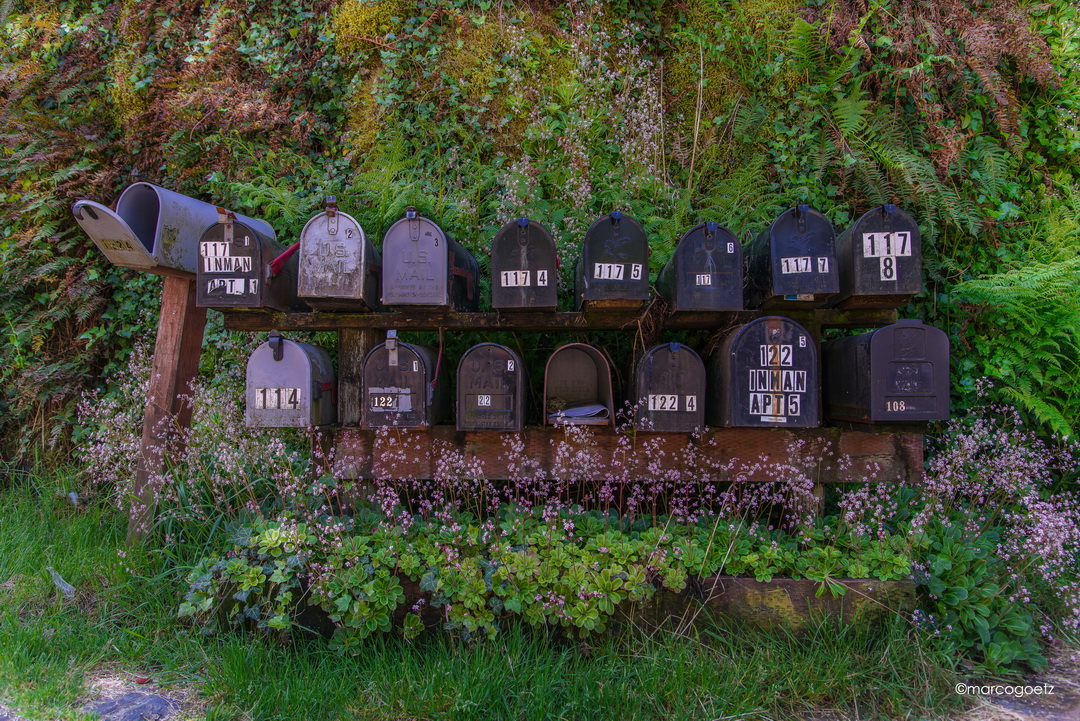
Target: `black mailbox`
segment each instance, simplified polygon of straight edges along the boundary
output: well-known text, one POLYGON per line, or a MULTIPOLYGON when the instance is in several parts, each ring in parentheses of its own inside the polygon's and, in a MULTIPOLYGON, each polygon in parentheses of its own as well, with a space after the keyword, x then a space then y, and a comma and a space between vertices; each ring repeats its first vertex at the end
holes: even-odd
POLYGON ((252 354, 247 362, 245 420, 247 425, 257 427, 303 427, 327 425, 337 421, 336 381, 329 354, 321 348, 284 339, 277 332, 271 332, 269 341, 258 347, 252 354))
POLYGON ((545 368, 543 417, 545 426, 564 423, 614 426, 614 398, 612 388, 610 363, 604 354, 595 347, 581 343, 571 343, 558 348, 550 357, 545 368))
POLYGON ((835 232, 831 223, 823 214, 805 205, 799 205, 780 214, 766 230, 762 231, 748 247, 747 255, 748 307, 768 309, 781 308, 812 308, 825 306, 833 295, 839 292, 839 279, 835 251, 835 232))
POLYGON ((815 341, 801 325, 784 317, 770 316, 755 320, 732 331, 726 336, 720 348, 711 356, 708 369, 709 399, 707 410, 709 423, 716 426, 810 428, 820 426, 818 350, 815 341))
POLYGON ((382 301, 386 306, 426 306, 435 308, 474 311, 478 308, 478 290, 479 272, 477 261, 471 253, 449 237, 436 223, 419 215, 415 208, 408 207, 404 217, 392 225, 384 237, 382 253, 383 258, 382 301))
POLYGON ((655 347, 645 354, 639 363, 636 372, 636 391, 638 402, 635 412, 636 424, 640 429, 664 432, 692 432, 705 427, 706 374, 704 364, 699 355, 689 347, 678 343, 670 343, 655 347))
POLYGON ((376 310, 380 304, 380 291, 381 257, 361 227, 353 217, 338 210, 335 198, 329 197, 325 211, 311 218, 302 230, 300 238, 298 296, 306 299, 311 307, 323 310, 351 310, 355 311, 376 310))
POLYGON ((457 386, 457 429, 465 431, 482 430, 521 431, 524 427, 524 370, 520 357, 511 349, 495 343, 481 343, 468 350, 462 357, 458 365, 457 386))
POLYGON ((493 239, 491 255, 492 275, 492 306, 497 310, 542 309, 554 310, 557 306, 558 288, 558 260, 554 240, 546 227, 527 218, 520 218, 504 226, 493 239))
POLYGON ((649 297, 649 248, 645 232, 639 221, 616 211, 593 222, 585 234, 581 255, 575 265, 575 309, 580 310, 592 308, 639 308, 649 297))
POLYGON ((368 353, 364 361, 362 381, 363 395, 361 421, 361 428, 395 427, 406 428, 421 428, 434 426, 448 417, 450 399, 446 365, 432 348, 400 342, 395 331, 389 331, 385 342, 377 346, 368 353))
POLYGON ((825 410, 828 418, 859 423, 896 423, 947 420, 950 414, 949 376, 950 372, 950 344, 945 332, 915 320, 901 320, 894 324, 869 332, 823 343, 822 350, 825 380, 825 410))
POLYGON ((742 249, 736 237, 728 229, 713 222, 707 222, 692 229, 682 236, 670 260, 659 273, 656 284, 658 293, 666 299, 672 311, 738 311, 743 309, 743 270, 742 249))
POLYGON ((266 308, 279 311, 304 310, 308 307, 296 297, 297 263, 295 256, 283 256, 284 248, 256 226, 239 222, 231 212, 222 210, 218 221, 203 233, 199 243, 199 263, 196 274, 197 290, 196 302, 200 307, 221 308, 266 308))
POLYGON ((904 304, 920 293, 922 288, 922 268, 921 235, 917 224, 911 215, 891 204, 886 204, 864 214, 837 239, 837 257, 840 276, 840 294, 832 299, 831 304, 840 308, 894 308, 904 304))

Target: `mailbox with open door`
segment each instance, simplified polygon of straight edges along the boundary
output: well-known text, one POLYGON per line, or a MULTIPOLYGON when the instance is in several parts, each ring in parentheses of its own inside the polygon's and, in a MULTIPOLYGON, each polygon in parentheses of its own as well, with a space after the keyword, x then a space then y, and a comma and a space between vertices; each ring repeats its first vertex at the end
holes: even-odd
POLYGON ((582 343, 571 343, 556 349, 549 358, 545 368, 543 420, 544 425, 570 424, 614 426, 614 397, 611 378, 611 366, 605 354, 595 347, 582 343))

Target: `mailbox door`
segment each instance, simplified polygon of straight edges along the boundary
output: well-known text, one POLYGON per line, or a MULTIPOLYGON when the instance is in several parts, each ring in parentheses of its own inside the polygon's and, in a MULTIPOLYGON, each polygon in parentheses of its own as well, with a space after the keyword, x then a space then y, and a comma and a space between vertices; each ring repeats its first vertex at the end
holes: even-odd
POLYGON ((888 204, 867 212, 837 240, 840 265, 842 297, 856 297, 852 304, 864 307, 896 307, 922 291, 922 262, 921 235, 917 224, 911 216, 894 205, 888 204), (877 297, 860 302, 857 297, 877 297))
POLYGON ((457 387, 457 430, 488 430, 521 431, 524 426, 524 370, 519 356, 509 348, 495 343, 484 343, 473 347, 463 355, 458 366, 457 387))
MULTIPOLYGON (((144 271, 151 271, 155 265, 151 252, 153 245, 153 239, 151 234, 149 244, 145 244, 124 219, 104 205, 89 200, 80 200, 74 204, 72 210, 77 222, 111 263, 118 266, 144 271)), ((194 272, 194 262, 191 270, 194 272)))
POLYGON ((871 398, 870 359, 870 342, 872 332, 832 340, 822 343, 821 353, 825 415, 831 419, 865 423, 870 421, 871 398))
POLYGON ((872 381, 870 417, 872 421, 899 422, 943 420, 949 419, 949 343, 947 335, 943 331, 915 320, 905 320, 873 332, 870 342, 870 374, 872 381))
POLYGON ((199 242, 199 266, 197 274, 197 304, 203 307, 244 307, 259 308, 264 306, 265 290, 265 264, 269 262, 267 256, 271 256, 279 247, 275 244, 268 254, 264 249, 264 245, 270 242, 242 223, 216 223, 206 230, 199 242))
POLYGON ((492 243, 492 306, 497 309, 554 309, 557 305, 558 272, 555 242, 546 227, 526 218, 507 223, 496 235, 492 243))
POLYGON ((722 348, 726 373, 721 378, 727 397, 725 405, 725 425, 740 427, 816 427, 820 426, 819 401, 818 349, 811 335, 798 324, 786 318, 772 316, 756 320, 733 332, 722 348))
POLYGON ((800 205, 781 214, 752 244, 749 270, 752 307, 817 307, 825 305, 832 296, 839 292, 839 274, 836 258, 834 229, 827 217, 805 205, 800 205))
POLYGON ((633 218, 616 213, 595 220, 586 233, 581 257, 582 301, 613 300, 625 300, 642 301, 649 299, 649 286, 648 241, 643 227, 633 218))
POLYGON ((380 258, 361 227, 350 215, 338 211, 331 214, 323 212, 310 219, 302 231, 299 263, 298 296, 311 299, 308 304, 321 309, 364 310, 374 309, 378 304, 378 268, 381 264, 380 258))
POLYGON ((671 303, 674 311, 735 311, 743 309, 743 270, 742 249, 737 239, 729 230, 714 223, 706 223, 693 228, 682 236, 671 259, 661 272, 657 281, 657 291, 671 303))
POLYGON ((367 428, 395 426, 405 428, 429 427, 432 423, 429 419, 429 411, 433 398, 433 390, 430 383, 433 371, 428 355, 420 352, 420 348, 398 341, 396 357, 387 348, 385 343, 378 346, 369 353, 364 363, 362 427, 367 428))
POLYGON ((699 355, 688 347, 677 342, 652 348, 640 361, 636 374, 636 385, 638 404, 636 411, 637 424, 640 429, 662 432, 691 432, 705 427, 705 406, 706 378, 704 364, 699 355))
POLYGON ((275 360, 273 348, 269 342, 260 345, 250 357, 247 365, 245 421, 250 427, 305 427, 322 424, 321 412, 317 418, 314 412, 314 377, 312 371, 312 360, 304 345, 292 341, 282 340, 283 352, 280 360, 275 360))
POLYGON ((558 422, 552 417, 562 411, 567 422, 588 425, 614 425, 614 412, 610 365, 603 353, 590 345, 579 343, 573 343, 561 347, 552 354, 545 369, 544 394, 544 425, 558 422), (587 414, 577 413, 583 409, 597 409, 587 414))
POLYGON ((418 216, 399 220, 387 231, 383 245, 383 303, 387 305, 412 305, 449 306, 450 302, 448 285, 449 273, 448 262, 449 252, 447 239, 441 228, 429 219, 418 216))

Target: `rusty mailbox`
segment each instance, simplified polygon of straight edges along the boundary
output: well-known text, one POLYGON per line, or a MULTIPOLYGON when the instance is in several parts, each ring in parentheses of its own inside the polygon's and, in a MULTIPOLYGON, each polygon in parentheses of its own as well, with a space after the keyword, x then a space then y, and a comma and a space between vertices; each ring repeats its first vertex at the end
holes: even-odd
POLYGON ((300 234, 298 295, 314 308, 324 310, 374 311, 380 306, 381 257, 357 221, 349 215, 338 210, 335 197, 327 198, 326 209, 309 220, 300 234))
POLYGON ((894 324, 865 333, 829 341, 822 345, 825 386, 824 404, 827 418, 860 423, 897 423, 948 420, 950 413, 950 344, 945 332, 916 320, 901 320, 894 324))
POLYGON ((433 349, 400 341, 395 331, 389 331, 385 342, 378 345, 366 355, 363 366, 362 384, 363 394, 361 420, 361 428, 395 427, 406 428, 423 428, 433 426, 447 419, 450 408, 450 397, 446 365, 433 349))
POLYGON ((521 359, 514 351, 502 345, 488 342, 479 344, 466 351, 459 362, 457 377, 457 403, 456 426, 458 430, 467 431, 483 430, 520 431, 524 429, 525 389, 524 385, 525 375, 521 359))
POLYGON ((261 227, 241 222, 231 212, 220 209, 218 221, 204 232, 199 242, 199 264, 196 275, 196 305, 211 308, 265 308, 284 312, 308 309, 306 305, 296 297, 297 263, 295 256, 283 255, 285 251, 275 240, 273 235, 264 233, 261 227))
MULTIPOLYGON (((206 228, 218 219, 218 209, 213 205, 142 181, 128 186, 119 197, 114 211, 103 205, 89 200, 77 200, 71 208, 77 222, 112 263, 125 268, 160 274, 194 275, 199 262, 198 243, 206 228)), ((237 215, 238 220, 256 229, 265 237, 274 238, 274 231, 266 222, 237 215)))
POLYGON ((922 258, 921 235, 917 224, 911 215, 891 204, 885 204, 864 214, 837 239, 837 257, 840 276, 840 294, 831 300, 831 304, 840 308, 894 308, 904 304, 920 293, 922 288, 922 258))
POLYGON ((492 242, 491 260, 492 270, 492 306, 498 310, 538 309, 553 310, 557 307, 558 291, 558 258, 554 240, 546 227, 528 218, 520 218, 507 224, 497 233, 492 242))
POLYGON ((726 228, 710 221, 702 224, 686 232, 679 241, 671 258, 658 275, 656 286, 659 294, 666 299, 672 311, 743 311, 744 301, 742 249, 736 237, 726 228))
POLYGON ((285 339, 273 330, 268 341, 259 346, 251 355, 247 363, 245 423, 250 427, 306 427, 333 424, 337 419, 336 379, 330 357, 326 351, 317 347, 285 339))
POLYGON ((826 216, 806 205, 799 205, 780 214, 766 230, 762 231, 748 247, 746 255, 748 292, 747 297, 749 308, 773 309, 778 308, 813 308, 825 306, 833 296, 839 292, 839 274, 836 261, 834 228, 826 216))
POLYGON ((595 220, 585 234, 581 255, 576 262, 574 298, 575 309, 582 310, 593 308, 638 308, 649 298, 649 248, 645 231, 638 221, 617 211, 595 220))
POLYGON ((708 370, 708 394, 707 417, 711 425, 723 427, 765 427, 810 428, 820 426, 819 395, 819 369, 817 344, 807 331, 797 323, 784 317, 770 316, 755 320, 731 331, 710 359, 708 370))
POLYGON ((471 253, 449 237, 436 223, 419 215, 415 208, 408 207, 404 217, 392 225, 384 237, 382 253, 383 258, 382 301, 386 306, 425 306, 435 308, 474 311, 478 309, 479 281, 478 263, 471 253))
POLYGON ((614 426, 614 396, 612 388, 610 363, 605 355, 599 349, 583 343, 571 343, 558 348, 549 358, 545 368, 543 417, 545 425, 573 424, 614 426))
POLYGON ((669 343, 655 347, 646 353, 638 364, 635 375, 637 402, 635 412, 636 424, 639 429, 663 432, 692 432, 705 427, 706 373, 704 363, 698 354, 688 346, 678 343, 669 343))

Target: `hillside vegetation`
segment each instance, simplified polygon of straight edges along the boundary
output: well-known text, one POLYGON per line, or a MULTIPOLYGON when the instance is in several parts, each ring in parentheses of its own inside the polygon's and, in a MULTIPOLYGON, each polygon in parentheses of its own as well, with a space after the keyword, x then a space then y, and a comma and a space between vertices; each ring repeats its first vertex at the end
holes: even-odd
MULTIPOLYGON (((548 225, 559 240, 565 284, 583 232, 595 216, 618 208, 641 219, 651 236, 653 274, 665 263, 680 232, 705 219, 717 219, 748 241, 781 209, 806 201, 826 213, 840 230, 876 203, 894 202, 917 215, 924 235, 926 292, 903 314, 922 317, 950 332, 954 350, 954 408, 961 409, 977 379, 989 375, 1000 393, 1051 432, 1072 434, 1079 409, 1080 255, 1078 17, 1073 2, 861 0, 771 0, 415 2, 410 0, 25 2, 0 2, 0 285, 5 343, 0 344, 0 428, 12 452, 48 448, 69 437, 76 400, 122 370, 137 340, 151 336, 161 280, 111 267, 72 221, 69 205, 81 196, 109 203, 134 179, 154 182, 270 221, 288 243, 330 193, 376 237, 409 205, 418 205, 485 262, 490 239, 502 222, 524 213, 548 225)), ((528 354, 552 347, 552 337, 520 338, 528 354)), ((210 344, 226 337, 215 320, 210 344)))

